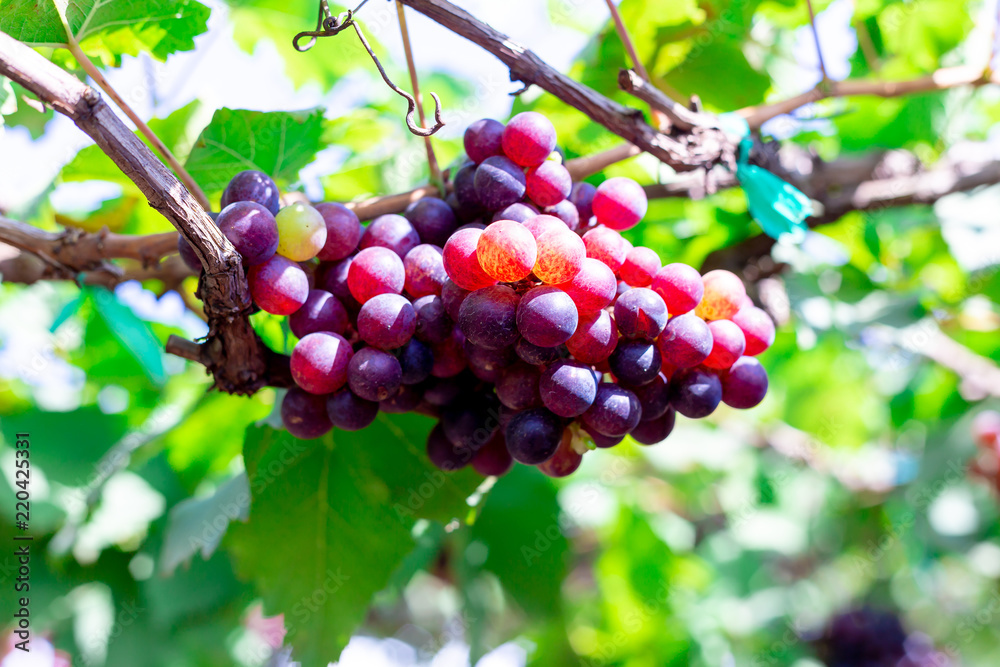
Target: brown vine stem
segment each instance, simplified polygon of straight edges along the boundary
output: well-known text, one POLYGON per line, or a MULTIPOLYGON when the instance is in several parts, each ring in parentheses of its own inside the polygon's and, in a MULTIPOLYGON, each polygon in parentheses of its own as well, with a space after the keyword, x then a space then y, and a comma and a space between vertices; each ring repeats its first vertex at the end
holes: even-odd
POLYGON ((166 146, 152 130, 132 109, 117 92, 106 78, 81 49, 66 19, 64 11, 60 7, 60 3, 55 3, 61 21, 66 32, 68 48, 82 68, 105 92, 135 125, 138 129, 170 166, 187 188, 198 201, 205 211, 211 211, 211 205, 206 195, 186 170, 166 146))
MULTIPOLYGON (((417 73, 413 56, 405 15, 405 7, 400 1, 396 0, 396 6, 406 60, 421 128, 426 126, 426 122, 422 96, 420 92, 417 73)), ((431 136, 423 137, 427 154, 431 182, 435 184, 442 183, 440 168, 433 149, 431 136)))
POLYGON ((626 107, 604 96, 557 71, 532 52, 455 5, 445 0, 399 0, 404 4, 422 13, 451 31, 471 41, 500 59, 509 68, 512 81, 536 85, 571 106, 581 111, 593 120, 678 171, 689 171, 713 166, 719 163, 734 163, 737 147, 725 134, 712 128, 707 128, 695 135, 686 133, 668 134, 661 133, 647 123, 638 110, 626 107))
POLYGON ((818 61, 821 72, 823 82, 828 82, 830 79, 826 68, 817 27, 815 11, 811 0, 806 0, 808 10, 810 19, 810 24, 816 47, 818 61))
POLYGON ((586 156, 571 159, 566 162, 565 166, 574 180, 580 180, 603 170, 609 166, 641 154, 642 150, 630 143, 623 143, 605 151, 586 156))
MULTIPOLYGON (((613 0, 605 0, 610 12, 618 35, 624 46, 638 75, 646 82, 650 81, 649 75, 635 47, 629 31, 625 25, 617 6, 613 0)), ((651 106, 651 112, 658 128, 664 131, 668 126, 668 119, 662 110, 651 106)))

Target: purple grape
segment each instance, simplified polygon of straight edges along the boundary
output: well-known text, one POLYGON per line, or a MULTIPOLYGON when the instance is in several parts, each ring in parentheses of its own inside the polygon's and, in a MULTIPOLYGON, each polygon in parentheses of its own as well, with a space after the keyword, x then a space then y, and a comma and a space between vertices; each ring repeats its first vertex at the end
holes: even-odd
POLYGON ((410 340, 407 344, 396 351, 396 355, 400 362, 402 374, 401 381, 403 385, 413 385, 429 379, 434 360, 431 348, 418 340, 410 340))
POLYGON ((626 287, 626 291, 620 292, 614 307, 614 316, 619 332, 629 338, 639 338, 651 341, 655 340, 665 328, 668 320, 667 308, 661 297, 652 290, 647 288, 638 288, 630 289, 626 287))
POLYGON ((574 205, 577 210, 580 221, 586 226, 593 216, 592 202, 596 191, 596 187, 587 182, 576 182, 572 187, 568 200, 574 205))
POLYGON ((521 202, 516 202, 493 214, 491 222, 502 220, 511 220, 522 223, 539 215, 539 211, 529 204, 521 202))
POLYGON ((381 247, 393 250, 402 260, 409 251, 420 244, 420 238, 416 230, 406 218, 397 214, 387 214, 378 217, 369 223, 362 236, 359 245, 362 250, 372 247, 381 247))
POLYGON ((568 200, 565 199, 555 204, 544 208, 543 212, 548 215, 551 215, 558 218, 564 222, 570 230, 577 231, 580 227, 580 216, 575 206, 568 200))
POLYGON ((415 300, 412 305, 416 313, 416 325, 414 336, 417 340, 430 344, 441 343, 450 336, 454 326, 453 322, 446 312, 442 298, 433 294, 415 300))
POLYGON ((543 347, 535 345, 522 337, 518 339, 514 346, 516 354, 524 361, 533 365, 547 365, 567 356, 567 352, 564 346, 548 347, 543 347))
POLYGON ((695 314, 691 312, 670 318, 663 332, 657 339, 657 344, 664 361, 678 368, 688 368, 698 365, 708 357, 713 347, 713 341, 711 331, 707 323, 695 314))
POLYGON ((433 428, 428 436, 427 445, 427 453, 431 463, 443 471, 452 471, 460 469, 466 466, 472 458, 473 452, 468 449, 455 447, 444 434, 443 426, 439 423, 433 428))
POLYGON ((669 389, 671 404, 676 411, 689 418, 696 419, 708 416, 715 410, 722 398, 722 385, 716 374, 701 368, 680 369, 670 378, 669 389))
POLYGON ((496 385, 497 396, 503 405, 513 410, 521 410, 540 406, 542 401, 539 391, 539 370, 535 367, 525 363, 519 362, 505 369, 496 385))
POLYGON ((465 131, 463 141, 466 154, 472 161, 478 164, 489 157, 503 154, 502 147, 502 137, 504 129, 504 125, 498 121, 491 119, 483 119, 472 122, 465 131))
POLYGON ((493 285, 471 293, 464 299, 459 311, 458 324, 463 334, 474 344, 491 349, 501 349, 516 342, 518 330, 517 323, 519 310, 518 306, 519 298, 513 289, 504 285, 493 285))
POLYGON ((551 458, 557 450, 564 431, 563 425, 558 417, 544 408, 534 408, 517 413, 507 424, 504 433, 509 453, 516 461, 530 465, 537 465, 551 458))
POLYGON ((453 210, 444 200, 434 197, 424 197, 408 206, 404 214, 418 234, 423 243, 443 247, 449 237, 458 227, 458 221, 453 210))
POLYGON ((357 328, 359 336, 369 345, 385 350, 398 348, 406 344, 412 337, 416 328, 416 313, 412 305, 405 297, 395 294, 380 294, 369 299, 361 308, 357 317, 357 328))
POLYGON ((288 321, 292 332, 297 337, 301 338, 311 333, 323 331, 335 333, 343 335, 349 324, 349 317, 347 311, 337 298, 325 290, 313 289, 309 293, 305 303, 289 317, 288 321))
POLYGON ((496 404, 492 401, 482 400, 466 400, 445 408, 441 422, 446 436, 456 447, 477 450, 484 445, 492 437, 499 427, 499 417, 496 404))
POLYGON ((354 258, 348 257, 325 265, 321 273, 321 277, 319 281, 319 287, 334 295, 349 312, 357 313, 361 306, 351 293, 347 281, 347 277, 354 258))
POLYGON ((357 248, 364 230, 356 214, 344 204, 330 202, 317 204, 315 208, 323 217, 327 231, 327 236, 324 246, 317 255, 321 261, 335 261, 350 256, 357 248))
POLYGON ((578 323, 578 310, 572 298, 565 292, 555 286, 539 286, 531 289, 525 294, 517 308, 517 329, 523 337, 533 344, 543 347, 555 347, 568 341, 575 331, 578 323))
POLYGON ((601 382, 598 386, 596 396, 592 405, 581 417, 582 422, 591 430, 610 438, 622 437, 630 432, 639 422, 641 418, 641 407, 638 399, 634 393, 624 388, 609 382, 601 382))
POLYGON ((661 372, 650 382, 641 386, 631 386, 627 387, 639 398, 644 420, 652 420, 660 417, 667 412, 670 406, 669 383, 665 375, 661 372))
POLYGON ((486 371, 499 371, 509 366, 515 362, 517 358, 512 348, 508 347, 500 349, 492 349, 479 346, 467 339, 463 344, 463 348, 470 365, 481 368, 486 371))
POLYGON ((616 446, 624 439, 624 435, 612 437, 600 433, 585 424, 584 424, 583 428, 590 436, 597 448, 610 448, 616 446))
POLYGON ((471 391, 472 385, 467 374, 454 377, 442 378, 432 378, 425 387, 424 398, 429 404, 439 407, 447 406, 457 401, 461 397, 471 391))
POLYGON ((404 290, 413 297, 418 298, 433 294, 440 295, 444 283, 449 279, 444 267, 442 248, 429 244, 421 244, 412 249, 404 259, 405 283, 404 290))
POLYGON ((272 215, 276 215, 280 209, 279 194, 278 188, 270 177, 262 172, 254 170, 246 170, 235 175, 224 190, 221 200, 221 209, 235 202, 255 202, 266 208, 272 215))
POLYGON ((376 348, 364 347, 355 353, 348 367, 347 377, 349 386, 352 392, 361 398, 371 401, 381 401, 396 393, 402 381, 402 369, 399 361, 392 355, 376 348))
POLYGON ((217 220, 219 228, 249 265, 255 265, 266 261, 274 255, 278 246, 278 230, 274 216, 267 208, 255 202, 239 201, 226 206, 220 213, 217 220))
POLYGON ((446 313, 454 321, 458 321, 461 306, 466 298, 471 292, 459 286, 449 279, 442 287, 441 297, 446 313))
POLYGON ((286 429, 297 438, 306 440, 321 437, 331 430, 333 426, 326 412, 326 397, 309 393, 296 387, 289 390, 284 396, 281 406, 281 418, 286 429))
POLYGON ((360 398, 346 387, 327 397, 326 407, 328 416, 335 427, 345 431, 358 431, 370 425, 375 419, 379 410, 379 403, 360 398))
POLYGON ((379 410, 385 413, 394 414, 402 414, 415 411, 422 400, 422 394, 418 386, 403 384, 395 394, 384 400, 379 402, 379 410))
POLYGON ((460 220, 467 222, 475 219, 482 213, 483 208, 476 193, 474 181, 477 168, 477 164, 469 162, 456 171, 453 181, 453 193, 457 201, 458 207, 456 213, 460 220))
POLYGON ((654 419, 640 421, 638 425, 631 431, 631 435, 637 442, 647 445, 652 445, 661 442, 667 438, 674 428, 676 415, 674 409, 669 409, 662 415, 654 419))
POLYGON ((545 406, 556 415, 567 418, 580 416, 592 405, 597 393, 598 379, 591 368, 577 361, 562 360, 554 363, 542 374, 539 385, 542 400, 545 406))
POLYGON ((768 377, 765 369, 755 357, 740 357, 727 372, 721 373, 722 391, 722 400, 731 407, 739 409, 747 409, 757 406, 766 395, 768 387, 768 377))
POLYGON ((476 453, 472 460, 472 466, 478 473, 484 476, 501 476, 509 472, 513 465, 513 460, 507 448, 502 431, 499 431, 476 453))
POLYGON ((662 364, 661 355, 655 344, 649 341, 620 339, 616 348, 609 358, 609 364, 613 374, 624 384, 634 386, 641 386, 653 381, 660 372, 662 364))
POLYGON ((523 170, 508 158, 500 156, 493 156, 485 160, 476 168, 474 180, 475 193, 480 204, 488 210, 497 211, 518 201, 524 196, 526 180, 523 170))
POLYGON ((178 234, 177 241, 178 251, 185 265, 194 271, 199 272, 202 270, 202 264, 194 248, 182 235, 178 234))

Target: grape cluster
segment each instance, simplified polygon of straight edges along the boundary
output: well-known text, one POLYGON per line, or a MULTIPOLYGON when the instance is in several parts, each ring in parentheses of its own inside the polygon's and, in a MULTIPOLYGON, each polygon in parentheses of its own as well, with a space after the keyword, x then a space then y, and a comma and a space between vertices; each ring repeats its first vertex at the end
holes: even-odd
POLYGON ((767 391, 767 373, 754 357, 774 342, 774 324, 747 296, 741 279, 727 271, 700 272, 678 262, 664 266, 652 249, 633 246, 619 233, 640 223, 648 206, 643 189, 629 178, 609 178, 599 186, 573 181, 556 150, 556 130, 543 115, 526 111, 505 124, 487 119, 472 123, 463 137, 469 161, 455 171, 447 199, 428 197, 412 203, 403 214, 380 215, 365 226, 342 204, 293 204, 279 210, 275 185, 260 172, 242 172, 228 185, 217 223, 246 261, 251 294, 258 307, 272 314, 290 316, 291 331, 300 338, 291 355, 291 373, 296 385, 285 397, 280 410, 286 428, 299 438, 316 438, 334 427, 354 431, 369 425, 379 413, 419 412, 440 419, 426 442, 429 459, 445 471, 471 465, 483 475, 502 475, 518 460, 555 477, 574 472, 587 449, 613 447, 629 434, 641 444, 657 444, 671 433, 677 412, 692 419, 710 415, 721 402, 739 409, 757 406, 767 391))
POLYGON ((931 639, 918 633, 908 635, 897 616, 890 612, 865 607, 843 613, 832 618, 815 644, 827 667, 950 667, 953 663, 947 655, 935 650, 931 639))

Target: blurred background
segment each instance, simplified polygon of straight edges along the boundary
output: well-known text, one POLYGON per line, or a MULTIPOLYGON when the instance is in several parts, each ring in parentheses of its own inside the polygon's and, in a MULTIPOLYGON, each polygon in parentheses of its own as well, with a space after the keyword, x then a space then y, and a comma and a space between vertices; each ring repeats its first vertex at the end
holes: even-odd
MULTIPOLYGON (((558 482, 521 467, 469 500, 471 526, 420 519, 413 528, 414 547, 370 600, 340 600, 346 616, 361 622, 340 659, 340 665, 836 665, 991 666, 1000 663, 999 432, 988 411, 1000 408, 1000 186, 986 185, 919 204, 854 211, 816 227, 800 246, 779 245, 762 258, 720 253, 760 234, 739 188, 700 199, 655 198, 643 224, 626 234, 670 262, 746 261, 736 268, 779 325, 777 343, 761 357, 772 384, 764 404, 748 412, 721 408, 707 421, 680 420, 669 440, 649 448, 630 442, 586 456, 579 472, 558 482)), ((0 530, 7 545, 14 530, 13 434, 32 435, 32 623, 37 634, 30 657, 5 646, 1 665, 279 665, 288 661, 282 620, 263 608, 246 555, 246 534, 226 527, 243 516, 223 510, 242 470, 246 429, 274 421, 274 389, 246 398, 212 392, 203 368, 162 353, 138 350, 120 331, 123 321, 138 321, 161 346, 171 332, 194 339, 207 331, 193 298, 196 279, 125 281, 114 290, 124 314, 66 281, 0 285, 0 530)), ((278 184, 316 199, 347 200, 404 191, 428 181, 424 146, 403 126, 404 104, 384 86, 351 32, 322 41, 308 54, 295 53, 289 41, 316 20, 313 0, 206 0, 205 27, 187 48, 165 57, 114 49, 114 39, 88 45, 113 85, 183 161, 218 108, 303 113, 317 129, 293 148, 278 184)), ((822 79, 806 3, 795 0, 622 0, 619 9, 656 86, 683 100, 696 93, 709 111, 730 111, 807 91, 822 79)), ((996 171, 1000 155, 1000 89, 988 84, 894 98, 832 99, 768 121, 761 133, 824 162, 868 158, 918 174, 942 165, 971 163, 996 171)), ((65 226, 143 235, 172 228, 69 120, 0 96, 0 213, 45 229, 65 226)), ((945 66, 990 62, 995 54, 997 3, 960 0, 816 0, 816 23, 829 78, 913 79, 945 66)), ((507 69, 491 55, 414 12, 407 13, 422 89, 441 95, 447 125, 433 140, 443 166, 460 161, 462 132, 471 121, 535 108, 553 120, 568 158, 617 146, 617 137, 536 87, 515 98, 507 69)), ((617 70, 630 65, 602 0, 464 0, 458 4, 573 77, 626 104, 639 105, 617 89, 617 70)), ((394 5, 372 1, 358 15, 393 80, 407 81, 394 5)), ((589 181, 625 174, 645 184, 672 181, 670 170, 645 154, 610 167, 589 181)), ((290 334, 262 312, 253 322, 270 347, 287 349, 290 334)), ((366 540, 364 524, 330 547, 332 563, 366 540)), ((5 545, 0 567, 6 621, 14 558, 5 545)), ((45 56, 73 70, 66 51, 47 49, 45 56)))

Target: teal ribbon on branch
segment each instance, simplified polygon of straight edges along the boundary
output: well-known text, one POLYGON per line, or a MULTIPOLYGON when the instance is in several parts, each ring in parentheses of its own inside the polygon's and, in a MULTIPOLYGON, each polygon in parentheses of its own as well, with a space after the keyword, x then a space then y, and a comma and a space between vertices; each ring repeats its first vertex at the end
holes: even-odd
POLYGON ((744 119, 733 114, 723 114, 720 118, 723 122, 723 129, 743 137, 739 147, 736 176, 746 195, 750 215, 759 223, 766 234, 779 241, 801 242, 808 228, 804 220, 814 213, 810 199, 798 189, 761 167, 748 163, 753 143, 749 136, 750 130, 744 119))

